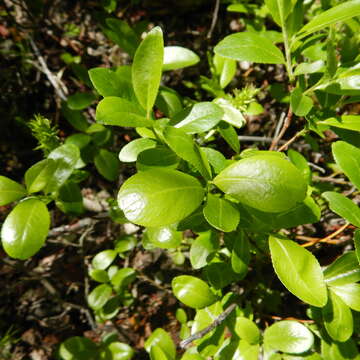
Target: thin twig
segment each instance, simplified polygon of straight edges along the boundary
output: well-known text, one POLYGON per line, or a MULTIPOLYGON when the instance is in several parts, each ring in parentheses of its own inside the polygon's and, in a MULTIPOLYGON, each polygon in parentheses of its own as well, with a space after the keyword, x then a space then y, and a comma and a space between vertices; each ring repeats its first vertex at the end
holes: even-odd
POLYGON ((272 319, 277 320, 291 320, 296 321, 302 323, 308 323, 310 324, 314 323, 314 320, 310 320, 294 318, 295 317, 285 317, 285 318, 278 316, 268 316, 272 319))
POLYGON ((180 348, 185 348, 193 341, 201 338, 221 324, 231 313, 236 307, 238 305, 235 303, 233 303, 213 321, 214 322, 204 329, 192 335, 188 338, 180 342, 180 348))
POLYGON ((274 138, 269 149, 271 151, 275 149, 277 145, 284 135, 286 131, 289 127, 290 126, 293 114, 291 107, 290 106, 285 120, 282 128, 278 136, 274 137, 274 138))
MULTIPOLYGON (((288 146, 294 142, 299 137, 303 135, 307 131, 304 129, 297 133, 290 139, 283 144, 277 151, 281 152, 282 151, 287 150, 288 146)), ((278 143, 280 143, 279 141, 278 143)))
POLYGON ((62 233, 69 232, 75 232, 85 227, 87 227, 95 223, 97 221, 91 218, 84 218, 82 219, 81 219, 77 222, 73 224, 60 226, 52 229, 49 232, 48 237, 55 237, 62 233))
MULTIPOLYGON (((254 136, 239 135, 238 138, 240 141, 247 142, 260 142, 271 143, 273 140, 274 139, 270 137, 254 136)), ((285 141, 281 140, 280 139, 279 143, 285 143, 285 141)))
POLYGON ((212 35, 213 32, 216 25, 216 24, 218 17, 219 8, 220 4, 220 0, 216 0, 214 9, 212 19, 211 25, 209 31, 207 35, 207 39, 211 39, 212 35))
POLYGON ((330 177, 331 176, 325 177, 313 176, 313 180, 315 181, 322 182, 328 182, 338 184, 343 184, 345 185, 349 183, 344 179, 338 179, 330 177))

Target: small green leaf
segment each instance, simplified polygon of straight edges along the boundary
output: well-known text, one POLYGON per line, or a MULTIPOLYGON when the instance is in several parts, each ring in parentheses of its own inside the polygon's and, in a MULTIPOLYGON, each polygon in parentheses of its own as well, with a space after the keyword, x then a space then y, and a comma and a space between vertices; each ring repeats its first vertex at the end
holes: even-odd
POLYGON ((326 287, 320 265, 315 257, 307 250, 291 240, 287 240, 271 235, 269 239, 270 250, 272 261, 276 274, 287 289, 301 300, 314 306, 321 307, 325 305, 327 301, 327 294, 326 287))
POLYGON ((221 107, 224 112, 222 119, 224 121, 235 127, 239 128, 243 127, 246 123, 246 121, 244 117, 240 111, 236 108, 227 100, 222 98, 219 98, 214 100, 214 104, 215 103, 221 107))
POLYGON ((91 291, 89 295, 87 300, 90 307, 95 310, 98 310, 104 306, 105 304, 110 298, 112 294, 112 287, 107 284, 103 284, 99 285, 91 291))
POLYGON ((111 360, 129 360, 133 358, 135 354, 134 350, 127 344, 119 342, 113 342, 109 344, 108 349, 110 351, 111 355, 111 360))
POLYGON ((90 269, 89 272, 89 276, 94 280, 98 282, 105 283, 109 281, 110 280, 108 274, 105 270, 95 269, 90 269))
POLYGON ((80 149, 84 149, 90 142, 92 137, 86 134, 79 133, 77 134, 71 135, 65 139, 65 144, 72 144, 76 146, 80 149))
POLYGON ((154 228, 148 227, 146 233, 147 236, 150 243, 157 247, 165 249, 177 248, 181 244, 182 238, 182 232, 176 231, 174 226, 164 226, 166 227, 154 228))
POLYGON ((330 265, 324 270, 324 278, 327 285, 333 286, 346 285, 344 284, 354 283, 360 280, 360 266, 357 259, 356 255, 354 251, 351 251, 344 254, 338 258, 330 265))
POLYGON ((142 151, 156 147, 156 141, 153 140, 148 138, 139 138, 141 139, 136 139, 130 142, 124 146, 121 150, 119 154, 119 160, 123 162, 134 162, 136 161, 138 156, 142 151))
POLYGON ((308 23, 299 30, 298 34, 298 38, 301 38, 310 34, 316 31, 318 31, 330 25, 338 22, 342 22, 353 17, 360 15, 360 2, 357 0, 353 0, 351 1, 346 1, 323 12, 316 16, 308 23))
POLYGON ((353 320, 351 311, 345 303, 334 293, 330 290, 327 305, 322 309, 322 313, 325 327, 328 333, 333 340, 343 342, 349 339, 353 332, 353 320))
POLYGON ((259 343, 260 339, 260 332, 258 328, 254 322, 249 319, 245 317, 240 316, 236 318, 235 329, 236 334, 242 339, 253 345, 259 343))
POLYGON ((161 85, 160 90, 158 96, 156 100, 156 105, 167 117, 171 118, 178 113, 183 109, 181 98, 175 90, 162 86, 161 85))
POLYGON ((360 263, 360 229, 356 229, 354 233, 354 244, 356 256, 358 260, 359 265, 360 263))
POLYGON ((303 325, 295 321, 286 320, 275 323, 266 329, 264 335, 264 342, 265 346, 288 353, 300 354, 305 352, 310 349, 313 344, 314 340, 313 334, 303 325))
POLYGON ((246 61, 262 63, 279 64, 284 64, 285 62, 282 52, 269 40, 265 37, 259 35, 254 32, 242 32, 226 36, 214 49, 215 53, 220 55, 226 58, 230 58, 239 61, 246 61))
POLYGON ((233 126, 232 126, 228 123, 222 120, 219 124, 218 129, 220 134, 233 150, 237 153, 239 153, 240 149, 240 144, 237 133, 236 132, 233 126))
POLYGON ((147 127, 152 125, 152 121, 147 119, 144 111, 137 105, 123 98, 111 96, 109 96, 100 101, 97 107, 96 112, 96 122, 107 125, 112 125, 126 127, 147 127))
POLYGON ((214 303, 217 299, 217 298, 204 281, 192 276, 183 275, 175 277, 172 281, 172 285, 173 291, 176 297, 183 303, 188 306, 196 309, 200 309, 210 305, 214 303))
POLYGON ((345 219, 349 222, 358 227, 360 227, 360 209, 353 201, 341 194, 336 192, 326 192, 321 195, 329 202, 329 206, 331 210, 345 219))
POLYGON ((100 174, 105 178, 110 181, 114 181, 118 178, 119 174, 120 167, 119 162, 117 157, 114 153, 109 151, 105 149, 100 149, 99 153, 95 156, 94 161, 96 167, 100 174))
POLYGON ((360 284, 356 283, 351 283, 349 284, 333 286, 330 287, 331 291, 333 292, 341 298, 344 303, 352 309, 356 311, 360 311, 360 284))
POLYGON ((360 115, 341 115, 343 116, 329 118, 325 120, 320 121, 316 124, 322 124, 339 128, 349 130, 356 131, 360 132, 360 115))
POLYGON ((231 263, 233 271, 238 274, 239 278, 241 278, 245 276, 248 270, 248 266, 250 261, 250 245, 249 241, 243 232, 238 232, 226 235, 225 236, 225 242, 230 238, 233 242, 232 244, 231 263))
POLYGON ((295 2, 291 0, 265 0, 265 3, 272 16, 274 20, 279 26, 284 27, 287 18, 291 12, 295 2))
POLYGON ((200 204, 204 196, 204 192, 202 187, 198 180, 193 177, 178 171, 161 169, 156 169, 138 173, 133 176, 124 183, 121 188, 118 195, 118 200, 119 206, 123 211, 128 220, 141 225, 153 227, 158 227, 176 223, 192 213, 200 204))
POLYGON ((214 184, 227 194, 232 196, 244 204, 265 212, 279 212, 289 210, 304 199, 306 195, 306 183, 298 169, 290 162, 273 156, 261 155, 257 155, 240 160, 223 170, 213 181, 214 184))
POLYGON ((237 208, 229 201, 225 199, 220 198, 209 193, 207 197, 207 201, 205 206, 203 210, 204 216, 208 223, 218 230, 226 232, 230 232, 236 229, 240 219, 240 214, 237 208))
POLYGON ((179 163, 179 159, 177 155, 171 150, 164 146, 159 146, 142 151, 138 156, 136 164, 137 170, 142 171, 149 170, 153 168, 176 169, 179 163))
POLYGON ((214 171, 215 175, 221 172, 227 165, 227 161, 223 154, 220 152, 214 149, 206 147, 201 147, 202 152, 205 153, 206 157, 207 158, 209 163, 212 167, 214 171))
POLYGON ((68 97, 67 103, 68 107, 72 110, 81 110, 86 108, 91 105, 91 104, 96 98, 93 93, 76 93, 73 95, 68 97))
POLYGON ((96 344, 89 339, 84 337, 77 336, 71 337, 67 339, 60 345, 59 352, 61 359, 66 360, 98 360, 98 350, 96 344))
POLYGON ((50 216, 47 207, 42 201, 32 198, 23 201, 16 205, 15 207, 6 218, 2 226, 1 233, 2 244, 4 249, 9 256, 19 259, 24 260, 32 256, 37 253, 44 243, 48 233, 50 225, 50 216))
POLYGON ((219 83, 221 88, 225 88, 231 81, 235 75, 236 71, 236 63, 237 62, 232 59, 226 58, 218 54, 215 54, 213 60, 215 69, 217 74, 219 78, 219 83))
POLYGON ((164 48, 164 57, 162 71, 174 70, 191 66, 197 64, 200 60, 199 56, 192 51, 186 48, 178 46, 168 46, 164 48))
POLYGON ((294 150, 290 149, 289 151, 288 149, 287 155, 292 163, 302 172, 304 179, 308 182, 306 183, 311 183, 312 177, 311 171, 307 161, 305 157, 300 153, 294 150))
POLYGON ((65 213, 68 214, 78 215, 83 213, 84 211, 83 199, 80 188, 78 184, 72 181, 67 181, 59 190, 58 195, 56 199, 56 204, 59 209, 65 213))
POLYGON ((214 289, 218 290, 223 288, 240 278, 233 271, 230 263, 222 261, 214 261, 205 267, 204 272, 207 280, 214 289))
MULTIPOLYGON (((259 358, 259 353, 260 349, 258 344, 254 345, 249 344, 246 340, 240 340, 237 348, 233 356, 233 359, 242 360, 258 360, 259 358)), ((271 358, 271 360, 276 360, 273 358, 271 358)))
POLYGON ((190 260, 191 264, 194 269, 199 269, 207 265, 207 259, 210 254, 218 250, 219 246, 219 241, 212 231, 208 231, 199 234, 199 235, 193 242, 190 249, 190 260))
POLYGON ((184 309, 180 308, 179 307, 176 311, 176 319, 182 324, 186 324, 188 317, 187 319, 187 315, 184 309))
POLYGON ((92 263, 93 268, 97 269, 104 270, 113 262, 117 254, 118 253, 114 250, 105 250, 100 252, 93 258, 92 263))
POLYGON ((150 360, 171 360, 160 347, 154 346, 150 348, 150 360))
POLYGON ((162 31, 160 27, 155 27, 147 34, 146 38, 142 41, 135 54, 132 69, 132 75, 134 91, 139 102, 149 115, 157 96, 161 78, 164 54, 163 37, 162 31))
MULTIPOLYGON (((336 162, 340 167, 341 169, 354 185, 360 190, 360 149, 346 142, 342 141, 338 141, 332 144, 332 152, 336 162)), ((360 125, 360 116, 358 121, 360 125)))
POLYGON ((115 250, 119 253, 121 253, 129 251, 136 247, 137 243, 137 240, 135 236, 127 235, 125 236, 123 236, 116 240, 115 245, 115 250))
POLYGON ((313 102, 311 98, 303 94, 303 93, 300 88, 295 88, 292 92, 290 98, 290 102, 292 110, 296 116, 305 116, 309 113, 313 106, 313 102))
POLYGON ((294 75, 297 76, 306 74, 310 74, 320 72, 324 72, 324 62, 323 60, 319 60, 311 63, 302 63, 298 64, 296 68, 295 67, 294 75))
POLYGON ((159 347, 165 354, 167 359, 172 360, 170 359, 175 359, 176 353, 176 348, 174 343, 171 337, 166 331, 161 328, 157 328, 150 336, 146 341, 144 345, 145 348, 148 353, 150 353, 151 349, 157 347, 159 347))
POLYGON ((20 199, 26 195, 26 191, 24 187, 16 182, 4 176, 0 176, 0 206, 6 205, 12 202, 20 199))
POLYGON ((111 284, 113 285, 116 292, 120 293, 125 290, 128 285, 134 281, 136 277, 136 272, 134 269, 130 268, 123 268, 119 270, 117 270, 115 274, 111 276, 109 275, 111 280, 111 284))
POLYGON ((187 133, 191 134, 205 132, 209 130, 219 123, 222 119, 224 113, 221 107, 211 102, 201 102, 196 104, 190 108, 185 109, 181 112, 176 115, 173 119, 176 123, 175 127, 183 130, 187 133))

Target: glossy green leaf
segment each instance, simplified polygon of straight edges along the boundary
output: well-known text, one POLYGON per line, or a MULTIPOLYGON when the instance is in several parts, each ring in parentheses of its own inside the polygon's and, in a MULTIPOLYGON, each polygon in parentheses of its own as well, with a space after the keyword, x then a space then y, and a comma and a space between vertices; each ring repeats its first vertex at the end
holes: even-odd
POLYGON ((250 344, 258 344, 260 340, 260 332, 258 328, 254 322, 249 319, 245 317, 240 316, 236 318, 235 329, 235 333, 242 339, 246 341, 250 344))
POLYGON ((2 226, 1 233, 2 244, 4 249, 9 256, 19 259, 24 260, 32 256, 40 250, 46 239, 50 225, 50 216, 46 205, 41 201, 34 198, 30 198, 23 201, 16 205, 15 207, 6 218, 2 226))
POLYGON ((112 125, 126 127, 147 127, 152 125, 152 121, 147 119, 144 111, 137 105, 123 98, 111 96, 109 96, 100 101, 97 107, 96 112, 96 122, 107 125, 112 125))
POLYGON ((360 131, 360 116, 358 115, 341 115, 343 116, 329 118, 325 120, 319 121, 318 124, 322 124, 344 129, 356 131, 360 131))
POLYGON ((62 211, 67 214, 71 214, 76 215, 82 214, 84 211, 83 199, 80 188, 78 184, 72 181, 67 181, 64 185, 60 187, 56 200, 56 206, 62 211))
POLYGON ((134 91, 139 102, 149 115, 155 101, 159 87, 161 78, 164 54, 163 37, 162 31, 160 27, 155 27, 147 34, 146 38, 142 41, 135 54, 132 69, 132 75, 134 91))
POLYGON ((186 174, 177 171, 161 169, 156 169, 138 173, 133 176, 124 183, 121 188, 118 195, 118 200, 119 206, 129 220, 137 224, 153 227, 158 227, 176 223, 190 214, 199 206, 204 196, 204 192, 201 185, 198 180, 186 174))
MULTIPOLYGON (((332 152, 336 162, 340 167, 341 169, 354 185, 360 190, 360 149, 346 142, 342 141, 338 141, 332 144, 332 152)), ((360 128, 360 116, 358 120, 359 124, 359 130, 360 128)))
POLYGON ((356 283, 351 283, 343 285, 331 286, 331 291, 338 295, 345 304, 352 309, 356 311, 360 311, 360 284, 356 283))
POLYGON ((218 54, 215 54, 213 60, 215 69, 217 74, 219 78, 219 83, 221 88, 225 88, 231 81, 235 75, 236 71, 236 63, 237 62, 232 59, 226 58, 218 54))
POLYGON ((176 353, 176 348, 174 343, 171 337, 166 331, 161 328, 159 328, 154 331, 146 341, 144 345, 145 348, 147 352, 150 352, 152 348, 158 347, 166 354, 166 358, 170 360, 175 359, 176 353))
POLYGON ((206 179, 211 179, 211 169, 205 155, 202 156, 199 146, 194 142, 193 138, 182 129, 178 129, 170 126, 166 127, 163 133, 164 138, 168 146, 181 158, 188 162, 198 170, 202 176, 206 179))
POLYGON ((175 127, 183 130, 187 133, 191 134, 205 132, 209 130, 219 123, 222 119, 224 113, 221 107, 211 102, 201 102, 196 104, 190 108, 185 109, 174 117, 175 127))
POLYGON ((304 179, 309 183, 311 183, 312 177, 311 171, 307 161, 305 157, 300 153, 294 150, 290 149, 289 151, 288 149, 287 155, 292 163, 298 168, 300 172, 302 172, 304 179))
POLYGON ((356 255, 354 251, 350 251, 342 255, 335 260, 332 264, 325 268, 324 273, 324 278, 327 285, 334 286, 343 285, 360 281, 360 266, 357 259, 356 255))
POLYGON ((105 270, 95 269, 90 269, 89 272, 89 276, 94 280, 98 282, 105 283, 109 281, 110 280, 108 274, 105 270))
POLYGON ((178 113, 183 109, 181 98, 175 90, 162 86, 161 85, 160 90, 158 96, 156 100, 156 105, 166 116, 171 118, 178 113))
POLYGON ((101 284, 92 290, 88 296, 87 300, 90 307, 95 310, 98 310, 105 305, 105 304, 110 298, 112 294, 112 287, 107 284, 101 284))
POLYGON ((142 151, 156 147, 156 141, 153 140, 148 138, 139 138, 141 139, 136 139, 130 142, 124 146, 121 150, 119 154, 119 157, 120 161, 125 162, 134 162, 136 161, 138 156, 142 151))
POLYGON ((176 319, 182 324, 186 324, 188 317, 187 319, 187 315, 184 309, 180 308, 179 307, 176 311, 176 319))
POLYGON ((199 56, 189 49, 183 47, 177 46, 166 46, 164 49, 164 55, 162 71, 174 70, 191 66, 197 64, 200 60, 199 56))
POLYGON ((229 124, 222 120, 219 124, 218 129, 220 134, 233 150, 237 153, 240 151, 240 144, 237 133, 236 132, 234 128, 229 124))
POLYGON ((104 270, 113 262, 117 254, 118 253, 114 250, 105 250, 100 252, 93 258, 92 263, 93 268, 97 269, 104 270))
POLYGON ((279 26, 283 27, 287 18, 292 10, 292 9, 294 5, 294 1, 290 0, 265 0, 265 3, 271 14, 274 20, 279 26))
POLYGON ((86 147, 90 142, 92 137, 86 134, 79 133, 77 134, 71 135, 65 139, 65 144, 72 144, 76 146, 80 149, 82 149, 86 147))
POLYGON ((269 40, 265 37, 259 35, 254 32, 243 32, 226 36, 214 49, 215 53, 227 58, 230 58, 239 61, 246 61, 262 63, 279 64, 285 63, 284 57, 281 51, 269 40))
POLYGON ((295 67, 294 75, 297 76, 306 74, 310 74, 324 71, 324 62, 323 60, 319 60, 311 63, 302 63, 298 64, 296 68, 295 67))
POLYGON ((120 167, 119 162, 117 157, 114 153, 109 151, 105 149, 100 149, 100 150, 96 156, 95 155, 94 162, 96 167, 100 174, 105 178, 110 181, 114 181, 118 178, 119 174, 120 167))
POLYGON ((205 267, 204 272, 204 276, 205 274, 207 280, 212 287, 217 290, 221 289, 229 285, 233 282, 241 278, 232 270, 232 266, 229 262, 221 261, 213 261, 205 267))
POLYGON ((356 229, 354 233, 354 244, 356 256, 358 260, 358 261, 360 265, 360 229, 356 229))
POLYGON ((111 131, 103 125, 98 123, 92 123, 94 124, 90 125, 86 131, 91 137, 93 142, 98 146, 110 145, 109 144, 112 135, 111 131))
POLYGON ((125 235, 127 236, 122 236, 115 241, 115 250, 119 253, 121 253, 129 251, 136 247, 137 243, 137 240, 135 236, 131 235, 125 235))
POLYGON ((218 250, 219 246, 219 240, 211 230, 206 232, 200 233, 198 237, 193 241, 190 250, 190 260, 191 264, 194 269, 199 269, 207 265, 207 259, 209 255, 218 250))
POLYGON ((290 96, 290 102, 292 110, 296 116, 305 116, 309 113, 313 106, 313 102, 311 98, 303 94, 303 91, 299 88, 295 88, 292 92, 290 96))
POLYGON ((225 169, 213 180, 213 183, 223 191, 245 204, 265 212, 278 212, 285 211, 293 207, 304 199, 306 195, 306 183, 298 169, 290 162, 273 156, 257 155, 236 162, 225 169))
POLYGON ((52 175, 50 179, 43 190, 46 194, 47 193, 55 191, 63 185, 70 176, 74 170, 80 158, 80 153, 78 147, 72 144, 67 144, 60 146, 54 150, 49 154, 48 159, 55 160, 56 166, 52 173, 52 175))
POLYGON ((295 321, 285 320, 275 323, 266 329, 264 333, 264 344, 269 347, 283 352, 290 353, 299 354, 305 352, 310 349, 314 341, 314 337, 310 330, 300 323, 295 321))
POLYGON ((60 345, 59 352, 61 359, 66 360, 98 360, 98 350, 96 344, 89 339, 84 337, 77 336, 71 337, 67 339, 60 345))
POLYGON ((350 199, 339 193, 335 192, 326 192, 321 195, 329 202, 329 206, 331 210, 345 219, 349 222, 358 227, 360 227, 360 208, 350 199))
POLYGON ((154 228, 148 227, 146 233, 150 243, 157 247, 165 249, 177 248, 181 243, 183 237, 181 232, 175 230, 176 226, 166 226, 164 227, 154 228))
POLYGON ((188 306, 196 309, 200 309, 210 305, 214 303, 217 299, 217 298, 206 283, 202 280, 195 277, 186 275, 184 275, 175 277, 172 281, 172 288, 175 296, 183 303, 188 306))
POLYGON ((86 131, 89 125, 86 118, 80 110, 72 110, 68 107, 66 103, 64 102, 61 109, 63 115, 70 125, 74 127, 76 130, 81 131, 86 131))
POLYGON ((240 214, 237 208, 229 201, 213 195, 209 193, 207 197, 207 201, 205 206, 203 210, 204 216, 208 223, 218 230, 226 232, 230 232, 236 229, 240 219, 240 214))
POLYGON ((259 358, 259 353, 260 349, 258 344, 254 345, 249 344, 246 340, 240 340, 237 348, 233 356, 233 359, 242 360, 258 360, 259 358))
POLYGON ((20 199, 26 195, 26 191, 24 187, 18 183, 4 176, 0 176, 0 206, 6 205, 12 202, 20 199))
MULTIPOLYGON (((129 360, 133 358, 135 354, 134 350, 127 344, 119 342, 116 341, 109 344, 107 348, 109 351, 111 355, 111 360, 129 360)), ((106 360, 106 359, 107 358, 103 359, 106 360)))
POLYGON ((139 171, 149 170, 153 168, 175 169, 178 167, 179 159, 177 155, 171 150, 164 146, 158 146, 153 148, 142 151, 138 156, 137 163, 136 161, 136 166, 139 171))
POLYGON ((269 238, 270 251, 273 265, 276 273, 280 280, 288 290, 303 301, 317 307, 321 307, 325 305, 327 301, 327 291, 320 265, 312 253, 291 240, 286 240, 272 235, 269 238))
POLYGON ((150 348, 150 360, 171 360, 160 347, 154 346, 150 348))
POLYGON ((117 270, 115 274, 111 276, 109 275, 111 280, 111 284, 113 285, 115 290, 119 293, 120 293, 127 288, 126 287, 134 281, 136 277, 136 272, 134 269, 130 268, 123 268, 119 270, 117 270))
POLYGON ((353 332, 353 320, 352 316, 351 311, 345 303, 335 294, 330 290, 329 295, 328 302, 324 308, 322 309, 322 313, 325 327, 327 332, 333 340, 343 342, 349 339, 353 332))
POLYGON ((250 261, 250 245, 249 241, 243 232, 238 231, 238 232, 227 235, 225 235, 225 242, 228 237, 233 241, 232 247, 231 258, 231 263, 233 271, 238 274, 239 278, 241 278, 245 276, 248 270, 248 266, 250 261))
POLYGON ((316 16, 308 23, 300 29, 297 36, 302 37, 308 35, 314 32, 322 29, 335 23, 345 21, 355 16, 360 15, 360 4, 359 0, 353 0, 351 1, 346 1, 323 12, 316 16))
POLYGON ((222 98, 219 98, 214 100, 214 104, 215 103, 221 107, 224 113, 223 117, 222 115, 222 120, 238 128, 239 128, 243 127, 246 123, 246 121, 244 117, 240 111, 236 108, 227 100, 222 98))
POLYGON ((81 110, 91 105, 91 104, 96 98, 93 93, 80 93, 78 92, 73 95, 69 96, 67 102, 68 107, 72 110, 81 110))
POLYGON ((207 158, 209 163, 213 169, 215 174, 217 174, 223 170, 227 165, 227 161, 226 159, 222 153, 214 149, 206 147, 201 147, 202 152, 205 153, 206 158, 207 158))

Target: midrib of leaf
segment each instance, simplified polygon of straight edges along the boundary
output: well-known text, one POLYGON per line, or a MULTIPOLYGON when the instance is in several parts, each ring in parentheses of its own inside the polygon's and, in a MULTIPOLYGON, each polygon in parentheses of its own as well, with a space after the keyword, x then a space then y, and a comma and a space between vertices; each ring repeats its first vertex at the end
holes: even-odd
POLYGON ((328 282, 332 282, 339 279, 349 276, 353 274, 359 273, 360 271, 360 266, 359 269, 354 269, 338 275, 333 276, 329 278, 324 279, 324 281, 328 283, 328 282))
POLYGON ((222 218, 223 202, 220 198, 219 201, 220 199, 219 214, 219 223, 221 228, 223 227, 222 218))
MULTIPOLYGON (((22 250, 24 246, 24 242, 26 238, 29 231, 29 229, 31 226, 31 219, 33 215, 35 208, 37 204, 33 204, 31 209, 29 213, 28 220, 29 221, 26 221, 22 234, 20 240, 21 244, 21 248, 22 250)), ((23 255, 22 251, 21 253, 21 257, 23 255)))
POLYGON ((263 48, 259 46, 253 44, 249 45, 244 44, 246 45, 241 45, 237 47, 235 46, 231 48, 235 49, 233 48, 245 49, 249 48, 249 49, 253 48, 257 49, 260 53, 263 52, 267 53, 276 58, 279 60, 281 60, 280 63, 283 63, 283 61, 282 57, 279 57, 278 54, 274 53, 266 48, 263 48))
MULTIPOLYGON (((353 166, 356 167, 357 173, 360 177, 360 162, 359 162, 360 160, 359 160, 356 158, 351 154, 349 156, 353 162, 354 163, 353 166)), ((358 186, 354 184, 356 187, 358 186)), ((358 190, 360 190, 359 188, 358 190)))

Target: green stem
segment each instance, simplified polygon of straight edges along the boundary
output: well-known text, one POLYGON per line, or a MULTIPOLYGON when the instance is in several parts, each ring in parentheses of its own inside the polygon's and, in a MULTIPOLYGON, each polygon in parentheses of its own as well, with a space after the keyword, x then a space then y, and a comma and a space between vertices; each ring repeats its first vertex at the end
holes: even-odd
POLYGON ((286 64, 286 68, 287 70, 290 83, 293 83, 294 79, 294 77, 291 60, 291 54, 289 40, 287 31, 286 26, 286 24, 284 24, 282 28, 282 32, 283 36, 285 50, 286 64))

